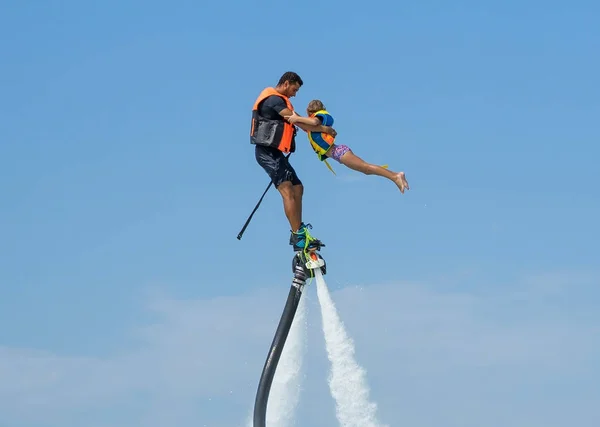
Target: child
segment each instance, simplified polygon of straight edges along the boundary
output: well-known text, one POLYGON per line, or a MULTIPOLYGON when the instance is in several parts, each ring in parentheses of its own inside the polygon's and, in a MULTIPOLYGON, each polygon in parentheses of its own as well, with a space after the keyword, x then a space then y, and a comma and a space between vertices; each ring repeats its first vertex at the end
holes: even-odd
MULTIPOLYGON (((335 139, 333 136, 319 132, 307 132, 310 143, 320 160, 326 162, 326 158, 332 158, 338 162, 352 169, 363 173, 367 175, 377 175, 387 178, 396 184, 402 193, 406 190, 410 189, 404 172, 393 172, 384 167, 368 163, 356 156, 348 146, 342 144, 338 145, 334 143, 335 139)), ((317 125, 332 126, 334 121, 332 116, 327 112, 323 103, 319 100, 312 100, 307 107, 307 112, 308 118, 302 117, 295 113, 291 116, 286 117, 290 123, 303 123, 309 125, 317 125)))

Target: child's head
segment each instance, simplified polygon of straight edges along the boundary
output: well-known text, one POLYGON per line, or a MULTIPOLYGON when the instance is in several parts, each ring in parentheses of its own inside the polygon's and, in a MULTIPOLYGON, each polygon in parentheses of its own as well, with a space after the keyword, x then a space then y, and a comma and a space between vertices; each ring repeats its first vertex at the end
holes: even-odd
POLYGON ((307 107, 307 114, 310 115, 316 112, 321 110, 325 110, 325 106, 324 105, 321 101, 316 99, 317 100, 314 100, 310 101, 307 107))

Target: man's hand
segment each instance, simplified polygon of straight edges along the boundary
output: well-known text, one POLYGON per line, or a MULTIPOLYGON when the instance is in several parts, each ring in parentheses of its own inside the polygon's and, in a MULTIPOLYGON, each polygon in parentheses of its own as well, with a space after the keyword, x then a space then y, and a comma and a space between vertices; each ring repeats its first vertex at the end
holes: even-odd
POLYGON ((337 135, 337 133, 333 127, 327 126, 320 126, 323 128, 322 132, 330 135, 334 137, 334 139, 337 135))

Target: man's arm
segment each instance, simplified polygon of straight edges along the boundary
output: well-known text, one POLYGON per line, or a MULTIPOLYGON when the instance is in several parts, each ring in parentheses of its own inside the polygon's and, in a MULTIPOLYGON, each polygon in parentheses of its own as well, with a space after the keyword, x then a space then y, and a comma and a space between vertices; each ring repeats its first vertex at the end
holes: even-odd
POLYGON ((292 124, 296 125, 303 130, 307 132, 321 132, 329 134, 334 137, 338 134, 332 127, 328 126, 323 126, 320 119, 316 117, 311 118, 307 117, 303 117, 299 115, 295 112, 293 112, 286 108, 284 110, 290 111, 289 115, 284 115, 283 109, 280 114, 292 124))
POLYGON ((320 132, 328 134, 334 136, 332 137, 336 137, 337 133, 334 128, 328 126, 318 125, 309 125, 297 123, 294 124, 306 132, 320 132))
POLYGON ((315 117, 309 118, 311 117, 303 117, 299 115, 294 111, 293 113, 287 116, 283 116, 288 120, 289 123, 293 124, 298 125, 302 124, 310 126, 317 126, 321 125, 321 120, 318 119, 320 118, 315 117))
MULTIPOLYGON (((320 125, 320 121, 317 117, 311 118, 307 117, 303 117, 299 115, 295 112, 286 107, 277 112, 291 124, 297 125, 301 127, 300 125, 306 125, 313 128, 320 125)), ((313 131, 318 131, 317 129, 313 129, 313 131)))
POLYGON ((279 97, 275 96, 272 96, 266 99, 264 105, 271 108, 291 124, 293 124, 299 127, 306 132, 321 132, 326 133, 335 137, 338 133, 331 127, 327 126, 323 126, 318 118, 301 117, 295 112, 287 108, 285 101, 279 97))

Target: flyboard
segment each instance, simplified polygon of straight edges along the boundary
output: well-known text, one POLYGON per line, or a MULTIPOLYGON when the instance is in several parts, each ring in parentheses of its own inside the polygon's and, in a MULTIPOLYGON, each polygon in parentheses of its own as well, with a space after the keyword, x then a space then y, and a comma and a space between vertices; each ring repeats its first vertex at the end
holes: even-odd
POLYGON ((325 261, 318 251, 321 246, 313 250, 302 252, 296 252, 292 261, 292 268, 293 278, 288 297, 263 368, 259 383, 255 401, 253 420, 253 427, 266 427, 266 414, 269 395, 274 376, 280 358, 299 303, 307 278, 314 277, 316 269, 320 269, 322 275, 326 275, 326 265, 325 261))

